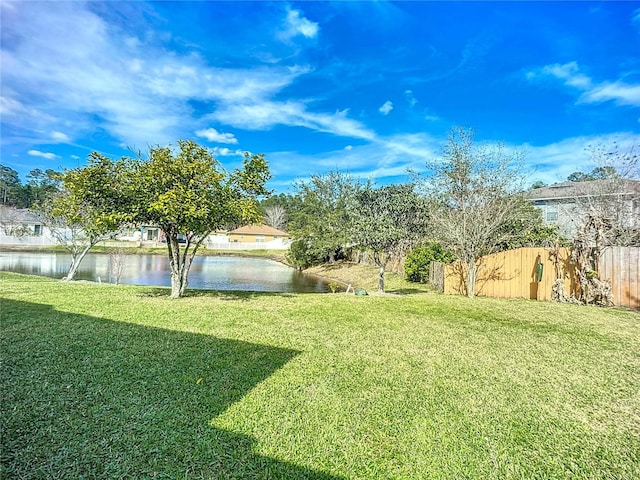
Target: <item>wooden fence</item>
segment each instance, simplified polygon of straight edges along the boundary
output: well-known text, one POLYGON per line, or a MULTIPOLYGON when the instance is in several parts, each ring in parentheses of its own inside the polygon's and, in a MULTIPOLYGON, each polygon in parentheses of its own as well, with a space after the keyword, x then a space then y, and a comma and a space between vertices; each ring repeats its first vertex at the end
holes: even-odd
MULTIPOLYGON (((551 300, 552 286, 557 276, 556 267, 552 260, 550 252, 543 248, 520 248, 483 257, 475 287, 476 295, 501 298, 527 298, 547 301, 551 300), (543 272, 539 282, 537 278, 537 263, 542 263, 543 272)), ((611 282, 615 305, 640 309, 640 247, 609 247, 604 252, 600 260, 599 271, 601 279, 611 282)), ((465 294, 465 266, 460 263, 447 265, 442 274, 444 284, 442 290, 446 294, 465 294)), ((576 286, 574 266, 569 262, 570 249, 559 249, 566 290, 570 294, 575 292, 576 286)))

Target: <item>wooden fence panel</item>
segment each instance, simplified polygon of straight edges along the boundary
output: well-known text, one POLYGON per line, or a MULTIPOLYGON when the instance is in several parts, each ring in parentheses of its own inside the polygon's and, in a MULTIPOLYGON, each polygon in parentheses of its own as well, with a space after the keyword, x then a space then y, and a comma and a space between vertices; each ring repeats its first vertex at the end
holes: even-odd
MULTIPOLYGON (((482 257, 476 285, 476 295, 503 298, 527 298, 547 301, 551 300, 552 286, 556 278, 556 267, 553 262, 550 252, 543 248, 522 248, 482 257), (543 274, 540 282, 536 282, 536 266, 539 261, 543 266, 543 274)), ((601 259, 599 269, 601 278, 611 282, 615 305, 636 308, 640 308, 640 247, 610 247, 605 250, 601 259)), ((445 267, 443 292, 447 294, 465 294, 464 280, 466 273, 465 265, 458 263, 445 267)), ((576 288, 574 268, 569 261, 570 250, 563 247, 560 251, 561 268, 564 275, 565 290, 569 293, 575 292, 576 288)))
POLYGON ((640 247, 609 247, 602 254, 599 267, 600 278, 610 281, 615 305, 636 308, 640 308, 640 247))

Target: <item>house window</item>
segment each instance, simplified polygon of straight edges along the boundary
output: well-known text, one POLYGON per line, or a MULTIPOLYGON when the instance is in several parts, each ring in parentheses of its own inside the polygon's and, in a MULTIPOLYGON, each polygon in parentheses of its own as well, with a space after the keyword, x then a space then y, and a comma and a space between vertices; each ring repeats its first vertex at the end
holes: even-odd
POLYGON ((264 243, 265 241, 265 237, 262 235, 257 235, 255 239, 256 243, 264 243))
POLYGON ((42 235, 42 230, 41 228, 42 226, 38 224, 35 224, 34 227, 34 236, 38 236, 42 235))
POLYGON ((555 209, 548 209, 546 213, 546 221, 550 223, 557 222, 558 220, 558 211, 555 209))

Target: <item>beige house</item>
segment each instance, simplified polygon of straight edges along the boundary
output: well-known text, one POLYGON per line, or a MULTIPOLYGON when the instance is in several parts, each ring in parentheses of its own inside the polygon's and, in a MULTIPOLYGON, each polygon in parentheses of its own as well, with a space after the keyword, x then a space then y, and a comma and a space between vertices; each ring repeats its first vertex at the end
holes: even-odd
POLYGON ((289 235, 285 232, 266 225, 249 225, 233 230, 228 233, 229 243, 267 243, 277 241, 285 242, 289 239, 289 235))

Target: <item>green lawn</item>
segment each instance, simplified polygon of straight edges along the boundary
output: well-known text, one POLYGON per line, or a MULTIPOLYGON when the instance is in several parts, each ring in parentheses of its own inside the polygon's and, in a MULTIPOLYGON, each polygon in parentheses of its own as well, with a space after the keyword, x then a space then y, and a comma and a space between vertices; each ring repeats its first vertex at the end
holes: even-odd
POLYGON ((534 302, 441 296, 433 293, 360 297, 342 294, 292 294, 193 292, 188 297, 172 302, 166 289, 59 282, 36 277, 0 273, 1 367, 1 478, 98 478, 229 479, 233 478, 386 479, 640 479, 640 315, 636 312, 534 302))

